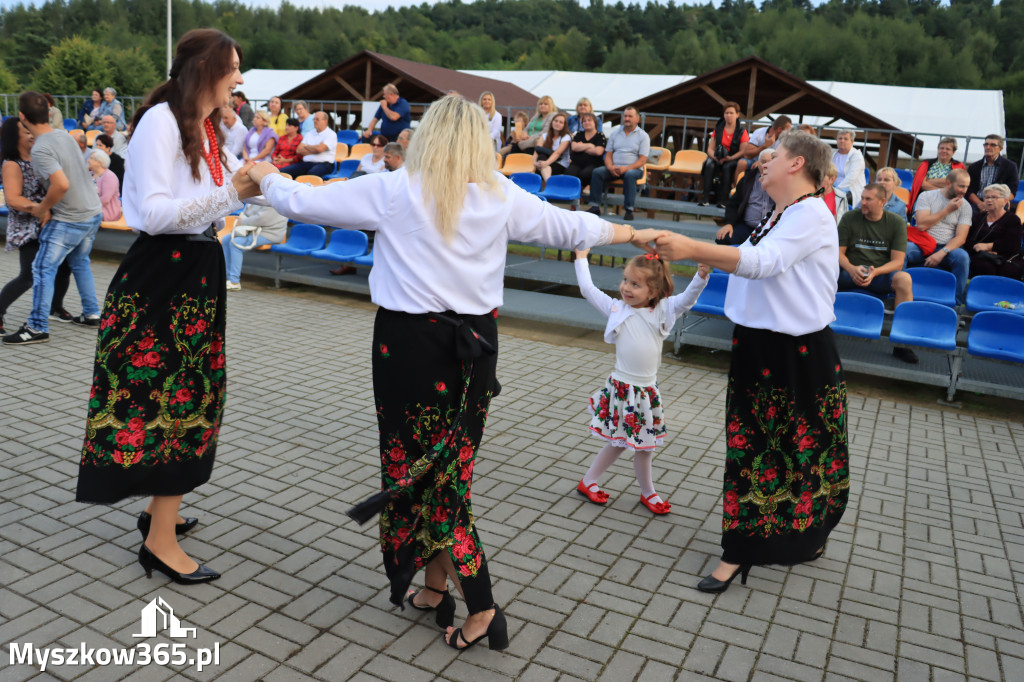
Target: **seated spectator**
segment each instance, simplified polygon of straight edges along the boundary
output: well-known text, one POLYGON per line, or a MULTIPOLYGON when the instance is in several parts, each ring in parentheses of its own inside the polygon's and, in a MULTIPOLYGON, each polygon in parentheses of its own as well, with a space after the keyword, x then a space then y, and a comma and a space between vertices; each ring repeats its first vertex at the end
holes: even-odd
POLYGON ((581 188, 589 187, 594 169, 603 165, 603 158, 608 138, 598 129, 597 118, 593 113, 579 114, 582 128, 574 137, 570 147, 570 163, 566 173, 578 177, 581 182, 581 188))
POLYGON ((583 130, 582 121, 582 117, 586 114, 590 114, 595 117, 597 129, 601 127, 601 117, 594 113, 591 101, 585 97, 581 97, 576 104, 576 113, 568 119, 569 134, 575 135, 583 130))
POLYGON ((534 148, 546 134, 551 120, 556 112, 554 101, 550 96, 545 95, 538 100, 536 112, 533 118, 528 121, 525 131, 526 135, 522 140, 513 141, 498 151, 504 156, 510 153, 532 153, 534 148))
POLYGON ((102 116, 110 115, 114 117, 117 130, 124 131, 126 127, 123 105, 116 99, 116 92, 111 86, 103 89, 102 101, 93 111, 91 115, 91 122, 87 129, 92 130, 102 130, 102 116))
POLYGON ((300 124, 297 118, 290 118, 286 120, 285 129, 285 134, 278 139, 272 158, 272 162, 274 166, 280 169, 297 162, 301 159, 296 151, 303 138, 299 131, 300 129, 300 124))
POLYGON ((922 161, 916 169, 912 186, 910 189, 909 208, 913 208, 918 195, 923 191, 941 189, 945 188, 945 179, 949 172, 955 168, 965 169, 964 164, 955 160, 953 156, 957 148, 956 138, 944 137, 938 143, 938 154, 936 158, 922 161))
POLYGON ((223 237, 222 241, 227 279, 226 287, 229 292, 241 290, 240 277, 245 251, 267 244, 281 243, 286 237, 287 219, 271 207, 246 204, 232 233, 223 237))
POLYGON ((224 148, 234 156, 240 160, 243 155, 244 142, 248 132, 247 128, 241 122, 233 108, 226 106, 221 109, 221 116, 220 127, 225 136, 224 143, 224 148))
POLYGON ((403 149, 407 151, 410 142, 413 134, 413 130, 411 128, 407 128, 400 132, 396 141, 396 142, 403 147, 403 149))
POLYGON ((93 121, 92 114, 94 110, 98 109, 102 100, 102 93, 97 89, 92 89, 90 97, 85 98, 81 107, 78 113, 77 120, 81 128, 88 129, 93 121))
POLYGON ((381 123, 380 133, 389 141, 396 140, 399 134, 411 125, 411 109, 408 101, 400 96, 398 88, 393 83, 387 83, 382 90, 383 95, 376 113, 363 133, 363 137, 369 138, 373 135, 377 122, 381 123))
POLYGON ((495 98, 492 92, 486 91, 480 95, 478 102, 479 106, 483 109, 488 121, 490 136, 495 145, 496 151, 502 147, 502 116, 496 109, 496 105, 495 98))
POLYGON ((82 152, 84 161, 87 163, 90 156, 93 150, 88 148, 86 134, 81 130, 76 129, 68 132, 77 143, 82 152))
POLYGON ((232 104, 235 111, 244 126, 249 130, 253 124, 254 113, 244 92, 236 90, 232 94, 232 104))
POLYGON ((253 121, 253 126, 247 133, 243 145, 243 157, 246 162, 270 161, 277 142, 277 136, 270 124, 270 114, 263 109, 254 114, 253 121))
POLYGON ((803 123, 797 127, 798 131, 806 133, 816 137, 819 135, 817 129, 809 124, 803 123))
POLYGON ((762 151, 776 148, 781 134, 792 128, 791 119, 785 115, 780 115, 767 127, 760 128, 751 133, 748 141, 741 146, 742 157, 737 167, 737 173, 744 171, 751 161, 759 159, 762 151))
POLYGON ((55 104, 53 97, 48 93, 44 93, 44 97, 46 98, 48 104, 49 120, 50 126, 56 130, 64 130, 63 115, 60 109, 55 104))
POLYGON ((308 110, 308 106, 305 101, 296 101, 293 106, 294 116, 300 123, 300 133, 304 135, 314 130, 314 121, 308 110))
POLYGON ((1022 264, 1021 244, 1024 233, 1020 219, 1016 214, 1008 211, 1009 203, 1014 195, 1005 184, 993 184, 985 188, 983 196, 986 211, 974 216, 964 247, 970 256, 970 276, 987 275, 997 275, 1019 280, 1024 272, 1022 264))
POLYGON ((123 186, 123 181, 125 166, 124 158, 120 155, 113 153, 113 141, 111 137, 104 134, 97 136, 94 142, 94 149, 102 151, 108 155, 109 159, 109 169, 117 177, 119 189, 123 186))
POLYGON ((967 197, 975 213, 985 212, 986 208, 983 201, 979 196, 981 188, 985 188, 993 184, 1004 184, 1009 188, 1012 197, 1017 194, 1019 182, 1018 169, 1015 163, 1001 154, 1004 142, 1003 137, 997 134, 991 134, 986 136, 984 144, 984 157, 970 165, 968 170, 970 181, 967 197))
POLYGON ((123 157, 126 155, 127 147, 127 139, 125 135, 116 128, 116 121, 113 116, 108 114, 101 117, 101 127, 102 133, 113 139, 113 151, 123 157))
POLYGON ((618 179, 622 179, 623 187, 624 220, 633 220, 633 212, 637 189, 637 182, 644 174, 643 169, 650 152, 650 140, 648 134, 639 125, 639 112, 634 106, 627 106, 622 113, 622 124, 613 131, 606 146, 604 165, 597 168, 592 172, 589 212, 600 215, 600 205, 603 199, 604 185, 618 179))
POLYGON ((335 159, 337 140, 336 132, 328 128, 328 118, 326 113, 318 110, 314 115, 314 129, 308 133, 303 133, 303 139, 296 150, 303 160, 281 168, 281 172, 288 174, 294 178, 306 174, 316 175, 322 177, 333 171, 335 159))
POLYGON ((286 134, 286 128, 288 117, 283 111, 283 106, 281 98, 277 96, 273 96, 268 100, 267 109, 270 116, 270 125, 279 139, 286 134))
POLYGON ((396 142, 390 142, 384 148, 384 160, 386 171, 396 171, 403 167, 404 164, 405 150, 401 145, 396 142))
POLYGON ((914 211, 917 228, 926 232, 937 242, 934 252, 926 256, 917 244, 910 242, 907 247, 906 266, 939 267, 953 273, 956 279, 956 300, 958 304, 964 304, 968 278, 970 259, 968 253, 963 249, 972 221, 972 214, 969 202, 964 199, 970 183, 969 173, 961 169, 954 169, 946 176, 946 189, 923 192, 919 195, 914 211))
POLYGON ((109 170, 110 158, 104 151, 94 150, 88 161, 89 170, 92 174, 102 206, 103 221, 110 222, 120 220, 122 213, 119 185, 116 176, 109 170))
MULTIPOLYGON (((883 210, 885 189, 877 183, 870 183, 863 189, 859 210, 848 211, 838 223, 840 272, 837 287, 840 291, 865 290, 882 296, 895 292, 895 306, 913 299, 911 276, 903 270, 908 241, 905 221, 899 215, 883 210)), ((918 363, 917 355, 910 349, 897 347, 893 349, 893 356, 908 363, 918 363)))
POLYGON ((838 193, 846 196, 848 207, 859 205, 861 192, 866 183, 865 176, 865 161, 862 153, 853 147, 855 131, 841 130, 836 134, 837 149, 833 154, 832 161, 838 171, 834 186, 838 193))
POLYGON ((518 111, 513 115, 512 124, 506 146, 498 151, 504 156, 511 152, 510 150, 514 148, 518 148, 518 144, 526 141, 529 137, 527 130, 529 119, 526 113, 522 111, 518 111))
POLYGON ((540 174, 545 184, 552 175, 560 175, 565 173, 570 161, 569 148, 571 141, 567 126, 568 116, 563 112, 558 112, 552 118, 546 135, 534 149, 533 161, 536 172, 540 174))
POLYGON ((761 185, 761 176, 764 163, 770 160, 775 151, 770 148, 763 150, 750 169, 739 182, 735 191, 730 198, 725 210, 724 225, 716 232, 716 243, 737 246, 745 242, 753 231, 773 209, 774 203, 761 185))
POLYGON ((822 198, 838 222, 849 209, 849 205, 846 196, 835 192, 834 185, 837 175, 837 170, 834 164, 830 164, 825 176, 823 184, 824 191, 822 198))
POLYGON ((741 146, 749 141, 749 134, 738 122, 741 107, 736 102, 727 102, 724 106, 723 114, 709 138, 707 149, 707 158, 702 169, 703 183, 703 197, 699 204, 706 207, 712 200, 712 191, 715 179, 719 178, 719 184, 713 200, 719 207, 723 208, 731 190, 738 163, 742 156, 741 146))
POLYGON ((906 222, 907 218, 907 204, 895 194, 895 189, 901 185, 901 180, 893 167, 883 167, 876 172, 875 183, 881 185, 886 192, 887 198, 884 206, 884 210, 897 214, 906 222))
POLYGON ((374 173, 385 172, 384 150, 388 143, 387 139, 382 135, 376 135, 371 140, 371 145, 372 151, 361 158, 359 165, 356 170, 348 177, 352 179, 365 175, 374 173))

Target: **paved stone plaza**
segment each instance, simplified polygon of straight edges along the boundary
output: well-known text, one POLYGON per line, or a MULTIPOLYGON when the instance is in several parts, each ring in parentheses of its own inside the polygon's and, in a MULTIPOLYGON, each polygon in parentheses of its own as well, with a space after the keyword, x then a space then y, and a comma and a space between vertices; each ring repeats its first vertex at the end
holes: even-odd
MULTIPOLYGON (((582 348, 502 335, 499 368, 504 393, 495 401, 475 472, 474 505, 495 582, 495 597, 509 616, 511 646, 501 654, 479 647, 460 655, 445 647, 430 616, 390 607, 373 524, 357 528, 343 511, 378 488, 377 432, 368 380, 372 306, 360 299, 278 292, 250 280, 229 298, 228 405, 212 481, 186 497, 183 513, 202 519, 182 545, 192 556, 224 573, 219 581, 190 588, 175 586, 158 573, 148 580, 136 560, 138 499, 111 508, 74 503, 78 450, 81 445, 95 333, 53 322, 50 343, 0 350, 0 680, 50 679, 111 680, 599 680, 1023 680, 1024 658, 1021 593, 1024 588, 1024 428, 1020 423, 976 418, 941 408, 910 406, 850 395, 852 502, 821 561, 793 568, 753 568, 748 582, 716 597, 693 587, 718 561, 725 374, 666 360, 660 375, 670 435, 654 462, 658 491, 673 503, 673 514, 655 519, 641 504, 628 456, 614 466, 605 486, 613 496, 606 509, 590 504, 573 490, 600 442, 587 434, 586 399, 601 384, 615 359, 611 348, 582 348), (215 648, 220 660, 200 672, 188 665, 11 665, 11 643, 43 649, 122 649, 185 642, 184 660, 215 648), (195 638, 146 637, 142 609, 159 596, 195 638)), ((8 329, 17 328, 29 312, 27 295, 8 312, 8 329)), ((18 256, 0 253, 0 282, 13 276, 18 256)), ((93 266, 101 290, 115 269, 105 261, 93 266)), ((73 286, 66 305, 76 315, 80 307, 73 286)))

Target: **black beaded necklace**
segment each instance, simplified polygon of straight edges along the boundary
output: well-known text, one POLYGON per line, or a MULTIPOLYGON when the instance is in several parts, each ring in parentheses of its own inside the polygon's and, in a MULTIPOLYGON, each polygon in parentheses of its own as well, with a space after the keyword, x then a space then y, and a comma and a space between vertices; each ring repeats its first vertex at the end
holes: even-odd
POLYGON ((756 245, 762 239, 778 224, 783 214, 789 207, 799 203, 806 199, 820 196, 825 192, 823 187, 813 192, 805 194, 801 196, 778 212, 774 214, 774 220, 771 214, 766 215, 751 235, 749 240, 752 245, 756 245))

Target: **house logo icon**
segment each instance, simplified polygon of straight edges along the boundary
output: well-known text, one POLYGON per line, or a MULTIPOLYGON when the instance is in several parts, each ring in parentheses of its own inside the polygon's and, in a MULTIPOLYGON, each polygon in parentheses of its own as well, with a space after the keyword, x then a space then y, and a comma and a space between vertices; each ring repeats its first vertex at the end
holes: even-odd
POLYGON ((196 638, 197 629, 194 627, 190 628, 182 627, 179 618, 174 615, 172 607, 162 598, 158 596, 141 610, 141 633, 132 635, 137 638, 151 638, 156 636, 159 631, 166 630, 169 637, 176 638, 187 638, 191 632, 191 638, 196 638))

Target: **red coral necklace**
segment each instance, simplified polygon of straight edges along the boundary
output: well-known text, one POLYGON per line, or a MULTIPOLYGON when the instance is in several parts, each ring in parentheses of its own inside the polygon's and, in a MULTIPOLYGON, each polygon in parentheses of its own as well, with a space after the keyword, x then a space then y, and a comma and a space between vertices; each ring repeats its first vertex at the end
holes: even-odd
POLYGON ((204 121, 204 126, 208 142, 208 151, 204 151, 203 155, 210 171, 212 178, 218 187, 223 185, 223 170, 219 154, 219 149, 215 132, 212 121, 207 117, 204 121))

